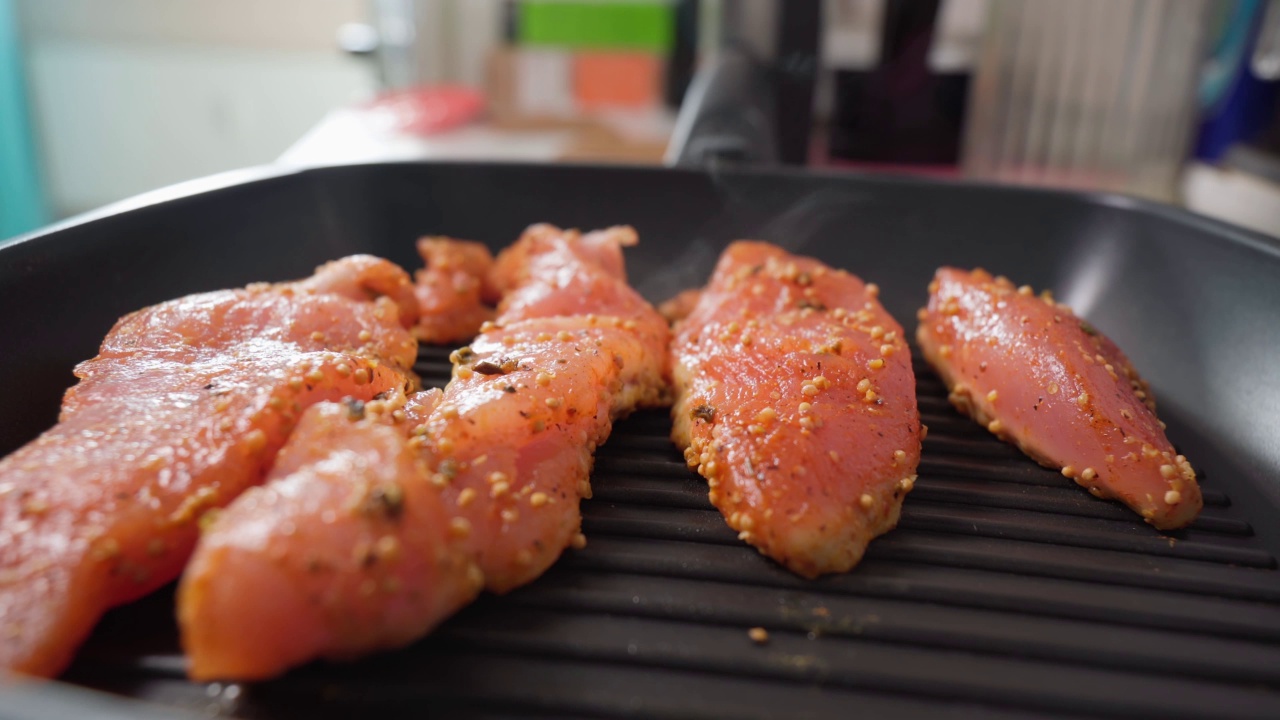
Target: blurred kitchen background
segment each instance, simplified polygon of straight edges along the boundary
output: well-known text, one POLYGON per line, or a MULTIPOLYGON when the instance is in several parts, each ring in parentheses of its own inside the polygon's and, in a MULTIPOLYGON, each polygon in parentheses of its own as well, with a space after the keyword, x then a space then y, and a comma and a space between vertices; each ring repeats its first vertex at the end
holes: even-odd
POLYGON ((420 159, 652 163, 760 162, 990 180, 1127 193, 1172 202, 1280 237, 1280 0, 378 0, 0 0, 0 239, 155 188, 232 169, 271 163, 290 165, 420 159))

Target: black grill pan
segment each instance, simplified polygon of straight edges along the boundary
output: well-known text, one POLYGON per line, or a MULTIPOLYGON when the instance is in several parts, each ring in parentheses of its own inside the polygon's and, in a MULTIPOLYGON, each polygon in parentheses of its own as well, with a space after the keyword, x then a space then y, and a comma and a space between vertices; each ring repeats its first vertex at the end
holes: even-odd
MULTIPOLYGON (((979 265, 1056 293, 1118 341, 1152 382, 1172 439, 1201 472, 1206 505, 1201 518, 1186 531, 1162 535, 1119 506, 1094 499, 950 410, 940 381, 916 358, 921 414, 930 429, 917 482, 897 530, 873 543, 864 563, 849 574, 811 582, 794 577, 736 540, 668 440, 665 413, 645 412, 619 423, 595 464, 595 499, 583 503, 588 548, 570 552, 540 580, 503 598, 485 597, 421 643, 354 664, 310 666, 256 687, 186 682, 168 591, 110 613, 60 684, 0 686, 0 717, 128 716, 193 713, 246 717, 802 717, 1025 718, 1050 717, 1280 718, 1280 481, 1280 246, 1268 239, 1165 207, 1112 197, 838 175, 396 163, 231 177, 110 209, 0 249, 0 451, 8 452, 52 423, 73 363, 91 356, 116 317, 146 304, 197 291, 304 275, 319 262, 353 252, 372 252, 416 268, 412 240, 420 234, 452 234, 504 245, 535 220, 584 227, 631 222, 643 241, 628 257, 633 283, 655 301, 705 279, 720 248, 736 236, 762 238, 847 268, 881 285, 884 304, 910 329, 932 270, 940 264, 979 265), (745 632, 756 625, 769 629, 770 642, 757 647, 745 632)), ((417 368, 431 384, 447 379, 446 349, 425 348, 417 368)))

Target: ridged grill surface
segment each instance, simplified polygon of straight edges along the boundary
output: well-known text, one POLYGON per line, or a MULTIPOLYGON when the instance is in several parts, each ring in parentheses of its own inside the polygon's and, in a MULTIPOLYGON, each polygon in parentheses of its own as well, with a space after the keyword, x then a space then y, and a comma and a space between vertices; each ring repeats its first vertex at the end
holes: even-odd
MULTIPOLYGON (((940 382, 917 360, 920 411, 929 430, 915 491, 908 498, 898 529, 873 543, 865 561, 849 574, 809 582, 795 577, 739 542, 706 498, 706 488, 667 439, 671 421, 664 412, 643 412, 619 423, 595 462, 593 499, 583 504, 588 548, 569 552, 538 582, 502 598, 485 597, 414 647, 347 665, 317 664, 253 688, 186 682, 168 592, 111 613, 82 654, 67 680, 183 708, 252 718, 456 715, 705 718, 734 717, 1024 717, 1097 715, 1115 717, 1280 718, 1280 575, 1242 513, 1204 477, 1205 510, 1192 529, 1162 536, 1120 505, 1098 501, 952 411, 940 382), (767 627, 768 644, 751 643, 747 628, 767 627)), ((443 385, 449 370, 446 351, 427 348, 417 368, 427 383, 443 385)))

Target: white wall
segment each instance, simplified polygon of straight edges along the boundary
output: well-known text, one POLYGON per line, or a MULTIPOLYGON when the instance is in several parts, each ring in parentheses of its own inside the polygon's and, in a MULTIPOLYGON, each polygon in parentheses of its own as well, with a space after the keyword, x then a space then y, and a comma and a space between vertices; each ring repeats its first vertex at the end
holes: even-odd
POLYGON ((365 20, 362 0, 23 0, 21 6, 35 125, 53 209, 64 216, 161 186, 229 169, 270 162, 333 107, 365 98, 374 90, 374 73, 364 60, 345 57, 336 49, 335 32, 342 23, 365 20))

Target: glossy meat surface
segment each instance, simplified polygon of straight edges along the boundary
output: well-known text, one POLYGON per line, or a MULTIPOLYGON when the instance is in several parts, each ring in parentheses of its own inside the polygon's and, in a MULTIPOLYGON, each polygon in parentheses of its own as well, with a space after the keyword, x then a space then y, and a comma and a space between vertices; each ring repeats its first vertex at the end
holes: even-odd
POLYGON ((195 543, 199 518, 261 480, 304 408, 318 401, 351 396, 368 398, 409 384, 417 345, 399 321, 415 319, 416 307, 403 307, 385 296, 409 289, 409 277, 386 261, 359 256, 325 265, 308 281, 194 295, 147 308, 122 318, 106 337, 97 356, 75 368, 80 381, 66 393, 59 424, 0 462, 0 667, 36 675, 58 674, 105 610, 148 593, 177 577, 195 543))
POLYGON ((1011 281, 982 272, 942 267, 931 284, 928 307, 921 311, 917 338, 925 356, 949 387, 951 403, 1002 439, 1012 443, 1041 464, 1058 470, 1098 497, 1122 501, 1158 529, 1175 529, 1189 524, 1203 506, 1193 468, 1171 445, 1157 416, 1149 387, 1114 343, 1046 294, 1037 298, 1027 286, 1016 288, 1011 281))
POLYGON ((337 404, 315 409, 282 453, 271 482, 237 500, 210 526, 182 583, 179 604, 191 675, 199 679, 263 679, 312 658, 344 658, 406 643, 428 631, 484 587, 501 593, 537 578, 569 546, 581 542, 579 499, 590 495, 589 475, 594 448, 607 439, 614 419, 640 406, 661 404, 666 398, 665 352, 670 334, 664 320, 614 272, 595 260, 608 255, 595 236, 540 226, 531 229, 499 262, 506 270, 502 314, 470 346, 454 352, 454 377, 438 399, 424 393, 409 398, 403 409, 390 399, 367 404, 358 412, 337 404), (369 513, 369 497, 387 498, 390 487, 395 513, 369 513), (395 549, 390 560, 368 554, 380 547, 395 549))
POLYGON ((709 496, 741 538, 795 572, 808 577, 846 571, 858 563, 871 539, 895 527, 905 495, 913 485, 922 443, 910 354, 900 327, 876 300, 878 290, 847 273, 760 242, 736 242, 724 252, 705 291, 688 317, 677 326, 671 352, 678 399, 673 409, 673 438, 710 486, 709 496))

